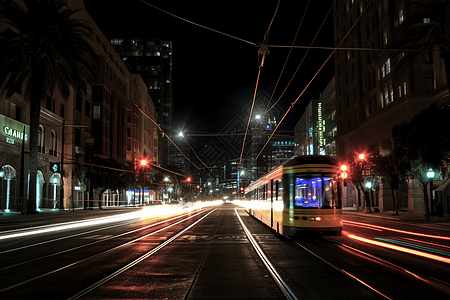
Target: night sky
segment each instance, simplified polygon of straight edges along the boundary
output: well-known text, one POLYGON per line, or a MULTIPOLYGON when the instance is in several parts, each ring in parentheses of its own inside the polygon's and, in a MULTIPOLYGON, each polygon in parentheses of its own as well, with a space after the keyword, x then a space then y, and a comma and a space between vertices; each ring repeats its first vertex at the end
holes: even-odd
MULTIPOLYGON (((258 56, 258 48, 254 44, 262 43, 279 1, 157 1, 147 0, 151 4, 180 17, 249 42, 241 41, 197 26, 160 11, 137 0, 85 0, 85 7, 107 38, 116 37, 142 37, 159 38, 173 42, 174 105, 175 117, 173 121, 174 127, 192 135, 192 144, 202 144, 193 137, 200 132, 216 133, 228 130, 237 122, 237 117, 245 126, 248 119, 258 72, 258 66, 262 56, 258 56)), ((276 15, 271 26, 268 38, 268 45, 291 45, 301 22, 308 0, 300 1, 281 1, 276 15)), ((300 94, 331 52, 331 50, 317 50, 311 49, 284 95, 273 111, 279 120, 285 113, 289 106, 300 94)), ((317 99, 334 75, 334 61, 330 60, 289 113, 279 129, 293 130, 310 99, 317 99)), ((271 97, 290 49, 270 47, 270 53, 266 58, 258 86, 258 95, 266 99, 271 97)), ((309 46, 334 1, 324 0, 310 3, 294 45, 309 46)), ((305 54, 305 49, 293 49, 271 103, 277 100, 285 88, 305 54)), ((313 46, 333 46, 333 25, 331 11, 313 46)), ((255 107, 265 108, 267 104, 255 103, 255 107)))

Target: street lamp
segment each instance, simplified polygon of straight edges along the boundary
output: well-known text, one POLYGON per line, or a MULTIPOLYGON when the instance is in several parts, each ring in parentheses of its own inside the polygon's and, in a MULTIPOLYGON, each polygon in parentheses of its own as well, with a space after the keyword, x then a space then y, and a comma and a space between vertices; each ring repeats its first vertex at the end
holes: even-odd
POLYGON ((435 173, 430 167, 426 175, 430 182, 430 201, 431 215, 434 215, 433 195, 432 193, 433 179, 435 175, 435 173))

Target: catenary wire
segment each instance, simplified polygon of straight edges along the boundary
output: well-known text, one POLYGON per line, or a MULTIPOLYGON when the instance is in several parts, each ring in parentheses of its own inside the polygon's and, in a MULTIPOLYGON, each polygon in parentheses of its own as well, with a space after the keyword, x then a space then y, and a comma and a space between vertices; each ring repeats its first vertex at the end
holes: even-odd
POLYGON ((146 117, 158 127, 158 128, 169 140, 178 150, 192 165, 198 169, 200 168, 192 162, 181 150, 173 141, 162 129, 154 120, 150 117, 136 104, 135 103, 136 108, 146 117))
MULTIPOLYGON (((267 101, 266 109, 266 113, 271 109, 267 109, 268 108, 277 88, 288 61, 293 48, 294 44, 296 40, 304 19, 310 3, 310 0, 309 0, 306 7, 299 25, 296 33, 289 51, 285 61, 282 69, 275 86, 271 95, 268 102, 267 101)), ((278 104, 279 99, 278 101, 274 104, 275 106, 277 102, 278 104)))
MULTIPOLYGON (((310 48, 309 50, 308 48, 300 63, 282 93, 279 97, 278 100, 264 113, 268 113, 272 108, 276 106, 276 105, 281 99, 285 93, 287 89, 290 85, 297 73, 299 69, 306 57, 309 52, 310 48)), ((317 32, 310 45, 311 46, 312 46, 316 39, 324 24, 332 10, 333 7, 335 3, 335 1, 334 0, 329 10, 322 23, 317 32)), ((290 50, 291 51, 293 47, 291 47, 290 50)))
MULTIPOLYGON (((256 84, 255 86, 253 98, 250 112, 249 117, 244 136, 243 141, 242 148, 238 165, 238 169, 242 162, 242 158, 244 151, 246 138, 248 133, 248 129, 250 125, 253 110, 256 98, 261 71, 264 65, 264 61, 265 59, 266 53, 262 53, 263 57, 262 58, 261 65, 259 66, 256 84)), ((269 25, 268 29, 265 34, 263 44, 265 44, 268 42, 268 38, 273 21, 278 10, 279 4, 280 4, 280 0, 279 0, 275 11, 271 21, 269 25)), ((258 58, 259 56, 259 49, 258 51, 258 58)))
POLYGON ((334 54, 338 48, 343 42, 367 10, 369 6, 368 4, 363 11, 359 16, 354 23, 349 29, 346 34, 328 57, 306 86, 300 94, 296 99, 290 106, 278 124, 273 131, 270 137, 269 137, 264 145, 254 160, 256 161, 267 145, 278 128, 285 118, 289 112, 304 93, 309 86, 330 59, 334 54))
POLYGON ((158 10, 181 20, 200 27, 217 33, 233 38, 238 40, 252 45, 256 46, 258 45, 254 43, 225 33, 208 27, 198 24, 186 19, 180 17, 176 15, 162 9, 143 0, 138 0, 141 2, 158 10))

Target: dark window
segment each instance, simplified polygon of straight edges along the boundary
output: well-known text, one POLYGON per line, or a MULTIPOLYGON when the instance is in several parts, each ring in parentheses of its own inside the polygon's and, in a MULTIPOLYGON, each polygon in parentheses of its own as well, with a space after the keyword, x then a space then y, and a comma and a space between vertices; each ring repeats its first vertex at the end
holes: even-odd
POLYGON ((90 109, 90 102, 86 100, 85 103, 85 116, 89 118, 91 117, 90 114, 91 114, 90 109))
POLYGON ((76 110, 80 112, 82 112, 82 100, 81 96, 77 95, 76 98, 76 110))
POLYGON ((16 106, 16 110, 15 119, 16 120, 21 122, 22 120, 22 110, 20 106, 16 106))
POLYGON ((46 109, 47 109, 51 111, 52 109, 52 100, 50 96, 47 96, 46 103, 46 109))
POLYGON ((61 103, 60 106, 60 116, 63 118, 65 118, 65 109, 64 104, 61 103))
POLYGON ((91 131, 92 136, 97 137, 102 137, 102 122, 100 121, 95 122, 94 120, 92 128, 92 133, 91 131))
POLYGON ((100 86, 93 86, 92 89, 92 98, 93 102, 102 102, 102 96, 103 88, 100 86))
POLYGON ((81 130, 77 129, 75 129, 75 146, 81 146, 81 130))

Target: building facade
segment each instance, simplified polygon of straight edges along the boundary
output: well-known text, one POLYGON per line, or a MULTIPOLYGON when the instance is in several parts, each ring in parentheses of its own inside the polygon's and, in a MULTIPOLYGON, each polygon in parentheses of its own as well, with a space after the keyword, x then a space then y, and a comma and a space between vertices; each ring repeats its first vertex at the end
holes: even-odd
MULTIPOLYGON (((391 130, 395 126, 408 121, 432 104, 442 105, 449 102, 446 76, 443 67, 443 61, 436 52, 425 60, 416 61, 408 70, 400 71, 395 66, 395 61, 380 50, 388 45, 394 29, 402 24, 412 13, 409 0, 390 0, 358 1, 341 0, 336 2, 334 9, 335 45, 346 49, 335 52, 336 97, 337 101, 336 117, 338 134, 336 140, 338 157, 346 157, 358 149, 376 148, 383 156, 391 152, 391 130)), ((411 185, 404 193, 405 197, 399 197, 400 205, 409 211, 424 212, 422 191, 415 185, 411 185)), ((380 187, 380 208, 391 209, 390 191, 383 191, 383 183, 380 187)))
MULTIPOLYGON (((86 181, 78 166, 89 162, 92 156, 111 159, 126 164, 133 164, 132 158, 148 155, 151 161, 158 165, 158 139, 154 104, 140 75, 133 75, 86 11, 81 0, 67 1, 72 8, 80 9, 75 16, 84 20, 92 29, 92 45, 100 60, 100 67, 95 81, 88 84, 86 95, 77 95, 72 92, 66 101, 56 89, 52 97, 48 96, 41 104, 38 157, 37 194, 36 205, 38 209, 59 209, 80 208, 87 204, 85 200, 93 198, 86 188, 86 181), (52 163, 60 164, 62 171, 50 168, 52 163)), ((19 89, 11 98, 4 97, 0 106, 0 122, 2 126, 2 135, 0 141, 0 210, 22 210, 26 204, 28 180, 28 142, 30 107, 19 89)), ((108 191, 93 201, 105 205, 125 204, 125 191, 108 191)))
MULTIPOLYGON (((111 43, 115 50, 119 55, 129 70, 134 74, 140 74, 144 83, 147 87, 147 91, 154 103, 156 115, 158 116, 158 123, 164 132, 172 138, 176 137, 172 127, 173 109, 173 87, 172 64, 172 42, 153 38, 112 38, 111 43)), ((163 166, 167 166, 174 163, 170 158, 179 151, 171 145, 167 138, 160 139, 158 162, 163 166)), ((161 133, 159 137, 164 137, 161 133)))

